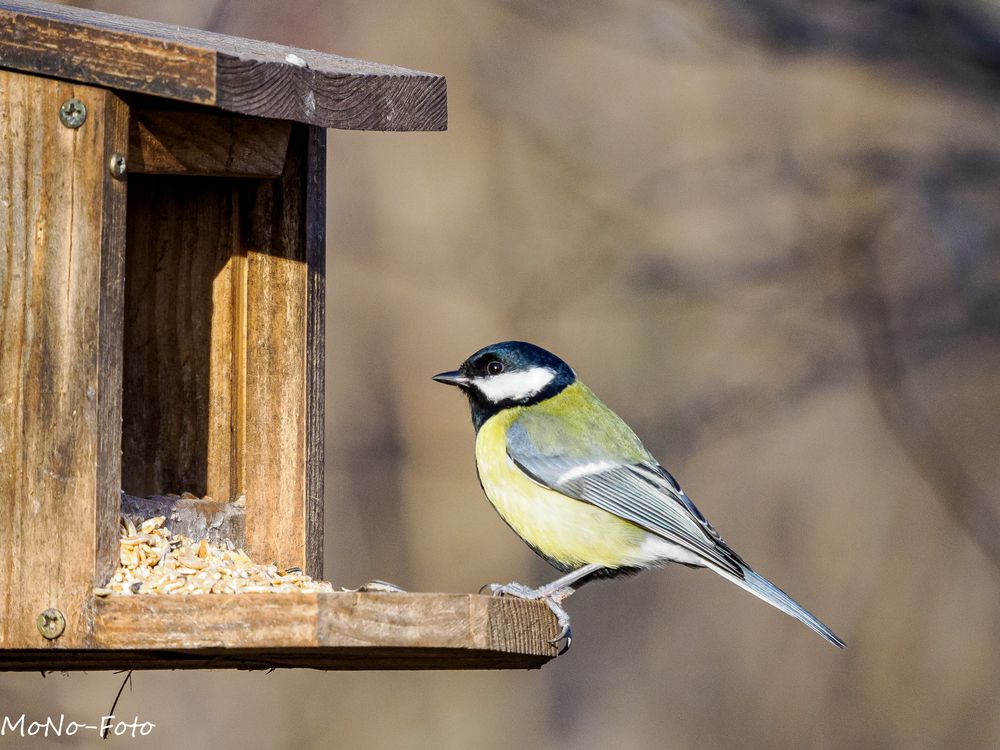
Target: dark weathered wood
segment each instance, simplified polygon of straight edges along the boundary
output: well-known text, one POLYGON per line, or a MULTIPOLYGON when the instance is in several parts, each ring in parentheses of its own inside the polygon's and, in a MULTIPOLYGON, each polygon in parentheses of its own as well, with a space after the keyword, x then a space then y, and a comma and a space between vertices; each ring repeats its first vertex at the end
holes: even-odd
POLYGON ((326 213, 326 131, 314 126, 309 128, 307 152, 305 237, 308 280, 307 296, 306 367, 307 386, 306 427, 306 520, 305 531, 307 542, 305 572, 315 578, 323 578, 325 422, 325 331, 326 213))
POLYGON ((282 173, 291 126, 288 121, 251 118, 214 112, 138 109, 133 106, 130 123, 128 165, 128 173, 274 178, 282 173))
POLYGON ((0 61, 8 68, 130 91, 144 92, 167 98, 210 104, 215 104, 216 78, 215 72, 216 52, 208 46, 193 45, 182 40, 142 33, 127 19, 64 6, 32 2, 3 1, 0 5, 0 61))
POLYGON ((118 97, 108 96, 104 115, 104 153, 101 161, 104 192, 102 203, 101 264, 98 373, 98 407, 97 502, 95 523, 96 539, 94 584, 104 583, 111 576, 118 561, 118 500, 121 490, 122 405, 125 266, 127 223, 127 182, 123 179, 112 175, 107 167, 113 156, 125 154, 130 111, 118 97))
POLYGON ((237 434, 233 424, 237 412, 238 344, 244 325, 241 307, 242 259, 238 254, 237 191, 234 180, 130 175, 129 184, 125 322, 122 489, 133 496, 188 492, 221 500, 235 500, 240 494, 237 461, 237 434))
POLYGON ((140 498, 121 493, 121 516, 138 526, 145 520, 160 516, 164 517, 164 527, 174 534, 188 537, 196 541, 203 539, 214 544, 232 543, 235 548, 245 547, 245 515, 241 504, 198 498, 188 498, 176 496, 153 496, 140 498))
POLYGON ((352 130, 387 131, 438 131, 447 129, 447 98, 445 77, 340 58, 305 50, 286 52, 287 48, 248 41, 240 54, 219 53, 217 63, 217 92, 216 105, 224 109, 251 115, 289 119, 318 126, 352 130), (284 63, 287 53, 306 61, 306 65, 284 63))
POLYGON ((444 130, 447 123, 445 79, 441 76, 268 43, 29 0, 3 0, 0 4, 0 61, 5 67, 173 99, 213 105, 226 110, 263 117, 294 120, 324 127, 366 130, 444 130))
POLYGON ((90 630, 86 611, 92 587, 108 575, 116 558, 115 529, 118 512, 119 387, 121 368, 121 279, 125 196, 124 183, 111 177, 107 164, 112 153, 123 153, 127 145, 127 107, 108 91, 0 70, 0 272, 0 463, 0 648, 84 646, 90 630), (56 641, 44 641, 35 627, 36 615, 48 607, 58 608, 66 618, 66 631, 56 641), (61 126, 57 112, 62 102, 74 96, 84 102, 89 113, 83 126, 74 130, 61 126))

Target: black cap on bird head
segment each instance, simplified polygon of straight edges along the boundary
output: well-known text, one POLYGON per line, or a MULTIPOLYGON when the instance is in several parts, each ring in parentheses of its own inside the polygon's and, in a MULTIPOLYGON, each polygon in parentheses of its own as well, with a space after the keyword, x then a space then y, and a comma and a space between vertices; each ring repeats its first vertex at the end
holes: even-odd
POLYGON ((491 416, 504 409, 516 406, 526 406, 554 396, 576 380, 576 376, 572 369, 556 355, 531 343, 516 341, 506 341, 484 347, 469 357, 456 371, 444 372, 432 377, 436 381, 460 387, 468 396, 472 410, 473 421, 477 430, 491 416))

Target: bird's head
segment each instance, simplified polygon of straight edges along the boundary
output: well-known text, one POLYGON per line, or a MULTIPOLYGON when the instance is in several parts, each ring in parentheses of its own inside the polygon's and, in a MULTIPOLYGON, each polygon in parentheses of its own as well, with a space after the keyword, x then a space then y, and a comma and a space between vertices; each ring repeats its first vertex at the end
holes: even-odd
POLYGON ((469 397, 477 427, 489 416, 505 408, 529 405, 553 396, 575 381, 576 377, 572 369, 557 356, 531 343, 516 341, 509 341, 490 345, 476 352, 463 362, 458 370, 441 373, 433 377, 435 381, 460 387, 469 397))

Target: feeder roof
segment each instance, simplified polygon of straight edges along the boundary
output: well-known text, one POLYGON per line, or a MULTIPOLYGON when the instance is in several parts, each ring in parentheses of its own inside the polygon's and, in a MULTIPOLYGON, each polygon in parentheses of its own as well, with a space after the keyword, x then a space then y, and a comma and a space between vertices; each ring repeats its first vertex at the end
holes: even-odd
POLYGON ((446 83, 443 76, 282 45, 71 7, 27 0, 0 0, 0 67, 202 105, 258 117, 291 120, 329 128, 388 131, 444 130, 447 124, 446 83))

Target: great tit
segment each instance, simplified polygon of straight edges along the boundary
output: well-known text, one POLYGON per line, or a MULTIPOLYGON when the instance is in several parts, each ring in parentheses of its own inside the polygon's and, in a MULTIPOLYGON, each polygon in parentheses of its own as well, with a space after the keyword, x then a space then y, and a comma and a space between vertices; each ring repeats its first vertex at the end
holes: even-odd
POLYGON ((470 356, 457 370, 434 375, 434 380, 461 388, 468 397, 476 434, 476 463, 481 487, 503 520, 537 553, 565 575, 535 590, 518 582, 488 585, 493 594, 544 600, 555 615, 561 629, 552 644, 563 643, 560 654, 570 647, 571 633, 569 617, 561 603, 587 581, 632 573, 673 562, 710 569, 803 623, 838 647, 846 645, 826 625, 749 567, 710 524, 667 470, 647 451, 633 431, 577 378, 572 368, 554 354, 527 342, 511 341, 489 345, 470 356))

